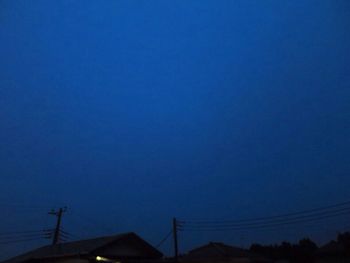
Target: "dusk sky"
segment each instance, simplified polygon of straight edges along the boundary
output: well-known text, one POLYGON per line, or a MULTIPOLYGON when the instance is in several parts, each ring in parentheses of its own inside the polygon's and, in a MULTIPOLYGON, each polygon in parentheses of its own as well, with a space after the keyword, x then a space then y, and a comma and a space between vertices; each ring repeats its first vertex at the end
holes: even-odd
MULTIPOLYGON (((134 231, 155 246, 170 230, 172 218, 202 220, 240 219, 274 215, 350 201, 350 0, 288 0, 284 1, 208 0, 86 1, 0 0, 0 232, 35 230, 55 227, 55 218, 47 214, 51 208, 69 207, 62 220, 63 228, 78 239, 134 231)), ((320 243, 335 237, 337 231, 350 230, 349 215, 315 223, 285 227, 272 230, 236 232, 179 233, 180 253, 212 240, 239 246, 249 246, 252 242, 271 243, 287 240, 293 242, 307 235, 320 243)), ((50 239, 0 245, 0 259, 50 243, 50 239)), ((167 255, 172 254, 170 239, 160 249, 167 255)))

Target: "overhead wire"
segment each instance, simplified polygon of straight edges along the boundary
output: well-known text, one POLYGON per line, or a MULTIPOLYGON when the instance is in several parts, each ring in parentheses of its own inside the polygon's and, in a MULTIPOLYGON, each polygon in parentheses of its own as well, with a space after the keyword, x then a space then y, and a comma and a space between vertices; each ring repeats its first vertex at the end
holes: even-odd
POLYGON ((49 229, 43 229, 41 230, 35 230, 19 231, 2 232, 0 232, 0 238, 1 236, 14 235, 28 234, 41 233, 45 233, 53 230, 49 229))
POLYGON ((194 221, 178 220, 178 229, 181 231, 214 231, 237 230, 244 230, 265 228, 296 224, 316 221, 338 216, 349 215, 350 213, 350 202, 344 202, 333 205, 314 209, 305 210, 297 212, 266 217, 260 217, 247 219, 235 220, 206 221, 202 220, 194 221))
POLYGON ((309 209, 295 212, 277 215, 260 217, 244 219, 234 220, 182 220, 176 220, 180 223, 192 223, 199 224, 214 223, 212 224, 219 223, 217 224, 224 223, 235 223, 253 221, 272 219, 287 217, 304 214, 308 214, 316 212, 318 212, 326 210, 331 210, 329 209, 345 206, 349 206, 348 208, 350 208, 350 200, 346 202, 338 203, 333 205, 325 206, 313 209, 309 209))
POLYGON ((61 229, 60 228, 60 233, 61 235, 73 238, 75 237, 77 237, 69 232, 65 231, 61 229))
POLYGON ((245 221, 247 222, 240 221, 243 223, 227 223, 217 224, 219 223, 211 224, 208 223, 204 224, 187 223, 185 222, 179 223, 180 226, 201 227, 232 227, 249 226, 253 226, 263 224, 268 224, 281 223, 298 220, 307 219, 311 219, 326 216, 334 216, 346 214, 350 213, 350 206, 349 208, 337 209, 338 210, 327 211, 305 215, 296 216, 280 218, 280 219, 259 220, 253 221, 245 221))
POLYGON ((213 227, 197 228, 193 227, 183 228, 179 228, 179 231, 217 231, 238 230, 248 230, 259 229, 272 228, 282 226, 304 223, 317 221, 341 215, 350 215, 350 213, 344 213, 340 214, 327 216, 311 219, 305 220, 301 220, 288 222, 271 224, 260 225, 252 226, 232 227, 213 227))
POLYGON ((0 245, 12 244, 17 243, 32 241, 43 240, 42 238, 28 238, 24 239, 13 240, 7 241, 0 241, 0 245))
POLYGON ((156 246, 156 248, 159 248, 162 244, 163 246, 163 242, 164 244, 166 240, 167 242, 167 240, 171 235, 173 232, 173 230, 172 230, 159 242, 156 246))
POLYGON ((29 238, 40 237, 44 238, 48 235, 44 234, 26 234, 28 235, 13 236, 9 236, 1 237, 0 240, 14 240, 24 238, 29 238))

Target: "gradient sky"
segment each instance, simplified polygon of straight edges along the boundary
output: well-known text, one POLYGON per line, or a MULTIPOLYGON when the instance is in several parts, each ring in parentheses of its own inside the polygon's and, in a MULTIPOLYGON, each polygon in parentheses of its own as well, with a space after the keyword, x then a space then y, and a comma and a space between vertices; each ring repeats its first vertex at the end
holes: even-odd
MULTIPOLYGON (((235 219, 278 214, 321 206, 349 200, 350 170, 350 0, 311 1, 279 0, 249 1, 245 0, 217 1, 202 0, 194 1, 94 1, 0 0, 0 207, 2 211, 0 232, 39 229, 53 226, 56 219, 46 214, 50 209, 65 205, 69 208, 63 219, 63 228, 80 238, 134 231, 155 245, 170 231, 172 216, 185 219, 235 219)), ((348 217, 315 224, 284 228, 279 230, 236 233, 180 233, 181 252, 211 240, 223 241, 230 244, 247 246, 252 242, 278 242, 285 239, 293 241, 307 235, 320 242, 333 238, 337 232, 350 228, 348 217)), ((50 242, 45 240, 0 247, 0 259, 50 242)), ((161 249, 169 254, 172 245, 169 241, 161 249)))

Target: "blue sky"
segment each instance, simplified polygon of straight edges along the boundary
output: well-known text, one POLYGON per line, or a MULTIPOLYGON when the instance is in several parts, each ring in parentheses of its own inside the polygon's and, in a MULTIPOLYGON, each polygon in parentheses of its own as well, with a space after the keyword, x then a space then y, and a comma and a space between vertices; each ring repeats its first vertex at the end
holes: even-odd
MULTIPOLYGON (((63 220, 65 228, 80 238, 134 230, 154 245, 170 230, 172 217, 196 219, 213 219, 242 218, 270 215, 305 209, 349 200, 350 94, 350 3, 346 1, 46 1, 2 0, 0 4, 0 201, 0 206, 7 215, 0 225, 0 231, 36 229, 53 225, 55 220, 47 215, 47 209, 67 205, 69 209, 63 220)), ((277 242, 284 239, 294 240, 308 235, 321 242, 348 228, 346 217, 312 226, 299 226, 274 232, 216 233, 182 234, 180 247, 182 251, 211 240, 222 240, 228 243, 248 246, 252 241, 277 242)), ((7 247, 7 256, 44 244, 46 240, 7 247)), ((162 251, 169 253, 171 244, 166 244, 162 251)))

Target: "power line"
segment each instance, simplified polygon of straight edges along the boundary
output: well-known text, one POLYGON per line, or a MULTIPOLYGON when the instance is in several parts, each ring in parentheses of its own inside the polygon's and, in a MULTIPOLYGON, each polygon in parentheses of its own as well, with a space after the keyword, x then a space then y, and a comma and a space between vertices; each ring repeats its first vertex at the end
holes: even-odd
POLYGON ((74 235, 69 234, 71 233, 60 231, 59 237, 60 241, 61 239, 65 239, 63 240, 66 241, 73 239, 75 237, 73 237, 74 235))
POLYGON ((0 240, 4 241, 5 240, 13 240, 25 238, 30 238, 39 237, 46 238, 50 236, 47 234, 27 234, 25 235, 10 236, 0 237, 0 240))
POLYGON ((42 240, 42 238, 28 238, 26 239, 21 239, 9 241, 0 241, 0 245, 12 244, 17 243, 32 241, 37 240, 42 240))
POLYGON ((282 223, 269 224, 253 226, 233 227, 220 227, 222 228, 217 227, 213 227, 197 228, 193 227, 183 228, 179 228, 179 231, 217 231, 238 230, 250 230, 257 229, 272 228, 281 226, 297 224, 311 222, 322 220, 333 217, 337 216, 346 215, 350 215, 350 213, 339 213, 339 214, 320 217, 306 220, 302 220, 286 222, 282 223))
POLYGON ((350 215, 350 202, 345 202, 338 204, 334 205, 316 209, 305 210, 303 211, 281 215, 266 217, 261 217, 243 220, 233 220, 211 221, 179 221, 178 226, 179 231, 215 231, 238 230, 245 230, 266 228, 310 222, 316 221, 339 216, 350 215))
POLYGON ((168 238, 172 235, 173 231, 174 230, 170 230, 170 232, 160 241, 156 247, 157 248, 158 248, 166 241, 167 241, 168 238))
POLYGON ((45 229, 41 230, 37 230, 27 231, 22 231, 6 232, 1 232, 0 234, 0 238, 1 236, 14 235, 28 234, 41 233, 48 233, 46 232, 51 231, 51 229, 45 229))
POLYGON ((69 232, 65 231, 61 229, 60 231, 61 235, 70 237, 74 238, 72 237, 78 237, 74 235, 69 232))
POLYGON ((256 221, 281 218, 305 214, 311 214, 316 212, 320 212, 326 210, 331 210, 329 209, 346 206, 349 206, 345 208, 350 208, 350 201, 346 202, 338 203, 333 205, 325 206, 313 209, 304 210, 295 212, 277 215, 271 216, 260 217, 244 219, 236 220, 205 220, 178 220, 179 225, 180 224, 185 224, 183 223, 190 224, 220 224, 229 223, 227 224, 234 223, 256 221))
POLYGON ((280 218, 280 219, 259 220, 253 221, 252 220, 240 223, 235 223, 211 224, 205 223, 207 224, 202 224, 188 223, 184 222, 179 225, 181 227, 183 226, 203 228, 208 227, 222 227, 224 228, 229 227, 233 227, 252 226, 269 224, 280 223, 284 223, 292 221, 307 219, 312 219, 325 216, 331 216, 329 217, 346 214, 350 213, 350 207, 348 208, 344 208, 335 210, 327 211, 316 213, 305 215, 296 216, 280 218))

